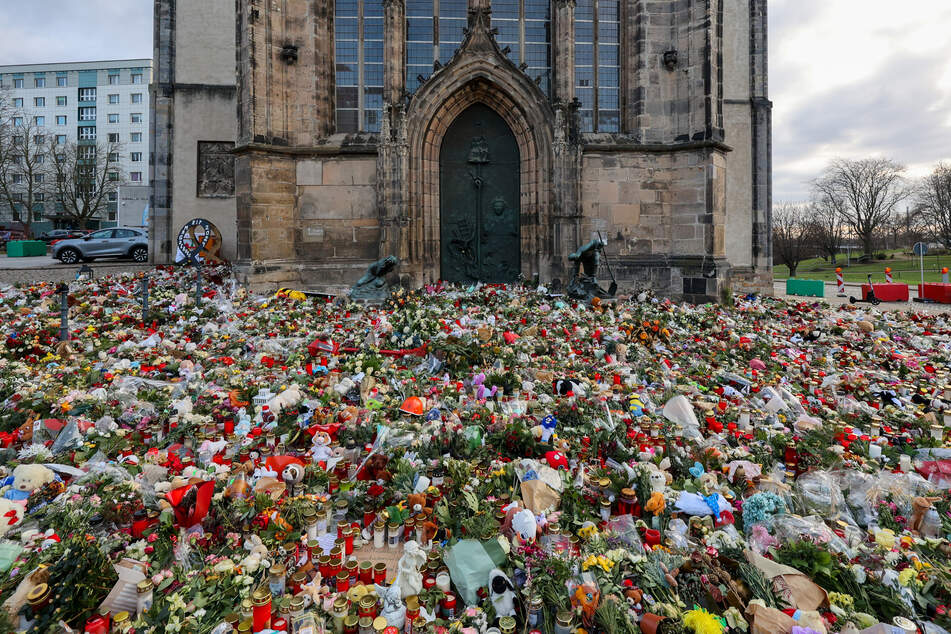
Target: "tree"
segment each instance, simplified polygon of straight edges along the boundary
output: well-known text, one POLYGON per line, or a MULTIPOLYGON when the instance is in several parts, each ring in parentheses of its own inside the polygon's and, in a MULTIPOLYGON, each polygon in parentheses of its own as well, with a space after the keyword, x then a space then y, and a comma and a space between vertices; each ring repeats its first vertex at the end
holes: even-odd
POLYGON ((859 160, 834 160, 813 185, 819 196, 842 201, 841 210, 843 219, 862 243, 865 254, 872 254, 875 235, 890 220, 898 204, 907 197, 908 191, 903 176, 905 167, 888 159, 871 158, 859 160))
POLYGON ((57 198, 62 204, 62 215, 84 229, 89 221, 97 217, 107 208, 111 193, 118 197, 118 190, 122 183, 120 170, 113 163, 117 161, 119 146, 113 144, 71 143, 62 145, 50 145, 50 151, 54 158, 52 162, 57 198))
POLYGON ((10 209, 14 221, 20 222, 25 233, 29 236, 31 225, 38 213, 45 210, 46 201, 51 191, 51 175, 46 128, 37 125, 34 118, 17 109, 9 108, 0 112, 0 201, 10 209))
POLYGON ((915 199, 916 207, 931 234, 937 237, 945 248, 951 248, 951 164, 939 163, 931 174, 924 178, 917 188, 915 199))
POLYGON ((795 277, 799 263, 812 251, 811 211, 808 205, 804 204, 778 203, 773 209, 773 243, 774 253, 777 259, 788 267, 790 277, 795 277))
POLYGON ((810 221, 813 238, 818 249, 829 257, 832 265, 836 265, 836 257, 843 243, 845 230, 844 220, 841 208, 844 203, 841 199, 818 193, 810 207, 810 221))

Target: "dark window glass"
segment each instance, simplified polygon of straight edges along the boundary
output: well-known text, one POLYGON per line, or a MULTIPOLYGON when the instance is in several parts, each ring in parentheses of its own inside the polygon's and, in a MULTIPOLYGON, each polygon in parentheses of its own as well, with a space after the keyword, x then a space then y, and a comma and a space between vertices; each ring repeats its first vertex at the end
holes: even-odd
POLYGON ((381 110, 383 105, 382 87, 367 87, 364 91, 364 104, 366 109, 372 109, 381 110))
POLYGON ((598 43, 598 60, 600 65, 618 65, 619 49, 618 45, 606 45, 598 43))
POLYGON ((364 64, 377 63, 383 64, 383 41, 364 41, 364 64))
POLYGON ((527 20, 525 23, 525 33, 526 41, 531 42, 549 42, 549 23, 544 21, 536 20, 527 20))
POLYGON ((576 4, 575 15, 575 20, 593 20, 594 16, 594 7, 593 0, 577 0, 576 4))
POLYGON ((407 23, 407 40, 411 41, 432 42, 433 38, 433 19, 431 18, 408 18, 407 23))
POLYGON ((495 39, 500 43, 519 43, 519 23, 516 21, 500 21, 493 22, 493 27, 498 28, 498 33, 495 39))
POLYGON ((357 123, 359 111, 355 109, 351 110, 348 110, 337 108, 337 130, 340 132, 354 132, 358 131, 357 123))
POLYGON ((439 39, 440 45, 451 43, 461 43, 464 37, 463 30, 466 26, 466 19, 446 18, 440 15, 439 24, 439 39))
POLYGON ((358 5, 357 0, 337 0, 335 11, 335 21, 344 16, 349 16, 356 17, 358 14, 358 5))
POLYGON ((587 68, 580 68, 576 69, 575 75, 576 87, 591 87, 594 85, 593 80, 593 70, 589 67, 587 68))
POLYGON ((580 109, 579 112, 579 117, 581 121, 582 130, 589 131, 593 130, 593 110, 587 109, 580 109))
POLYGON ((358 60, 358 47, 359 43, 356 41, 338 41, 336 45, 336 58, 338 62, 351 62, 356 63, 358 60))
POLYGON ((377 17, 382 18, 384 14, 383 9, 382 1, 366 1, 364 4, 364 17, 377 17))
POLYGON ((411 16, 432 17, 433 13, 433 4, 432 0, 407 0, 406 5, 406 12, 407 16, 411 16))
POLYGON ((459 43, 452 43, 450 44, 440 44, 440 55, 439 60, 442 65, 448 64, 455 52, 459 47, 459 43))
POLYGON ((337 86, 357 86, 358 77, 356 65, 343 64, 339 63, 336 66, 336 80, 337 86))
POLYGON ((335 19, 335 27, 337 40, 356 40, 358 36, 358 18, 341 18, 343 17, 335 19))
POLYGON ((368 64, 370 63, 364 65, 364 83, 368 86, 383 86, 383 64, 368 64))
POLYGON ((600 132, 619 132, 619 111, 615 110, 602 110, 599 103, 598 130, 600 132))
POLYGON ((599 87, 619 87, 619 67, 615 66, 613 67, 603 67, 598 69, 598 83, 599 87))
POLYGON ((336 92, 337 96, 337 108, 358 108, 358 89, 355 87, 338 87, 336 92))
POLYGON ((380 18, 364 18, 364 38, 367 40, 383 40, 383 20, 380 18))
POLYGON ((380 118, 382 115, 382 110, 372 110, 366 109, 364 115, 364 130, 368 132, 379 132, 380 128, 380 118))
POLYGON ((575 34, 576 42, 593 42, 593 22, 579 21, 575 25, 575 34))
POLYGON ((525 61, 529 67, 548 67, 548 46, 543 44, 527 44, 525 52, 525 61))
POLYGON ((594 96, 594 92, 593 88, 576 88, 576 96, 581 102, 583 106, 593 107, 594 96))
POLYGON ((439 11, 440 17, 449 17, 466 18, 467 14, 467 0, 439 0, 439 11))
POLYGON ((550 5, 548 0, 525 0, 524 7, 525 17, 528 19, 533 19, 548 20, 550 16, 550 5))
POLYGON ((407 47, 407 56, 408 64, 413 65, 425 65, 431 71, 434 58, 433 51, 433 45, 429 43, 409 43, 407 47))
POLYGON ((598 32, 599 34, 599 42, 608 43, 617 43, 618 41, 619 26, 617 22, 610 22, 606 23, 601 21, 601 18, 599 14, 598 32))
POLYGON ((575 49, 576 65, 589 66, 593 64, 593 44, 576 44, 575 49))
POLYGON ((519 0, 496 0, 491 4, 492 16, 493 18, 502 19, 507 18, 514 19, 518 19, 520 11, 519 8, 519 0))
POLYGON ((616 110, 618 107, 618 89, 602 88, 599 85, 598 92, 598 106, 599 110, 616 110))

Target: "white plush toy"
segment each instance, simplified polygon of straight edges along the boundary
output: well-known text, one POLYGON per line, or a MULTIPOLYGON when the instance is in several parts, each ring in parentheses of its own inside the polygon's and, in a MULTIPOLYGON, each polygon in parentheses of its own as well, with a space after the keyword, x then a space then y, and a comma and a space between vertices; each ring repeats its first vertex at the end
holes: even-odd
POLYGON ((515 596, 514 585, 509 577, 499 569, 495 568, 489 572, 489 595, 497 616, 501 617, 508 616, 515 616, 515 596))
POLYGON ((26 500, 33 491, 55 480, 55 475, 53 471, 41 464, 22 464, 15 468, 12 475, 3 480, 4 491, 3 497, 9 500, 20 502, 26 500))
POLYGON ((269 411, 276 416, 283 410, 290 409, 297 405, 303 399, 303 395, 297 385, 293 385, 272 398, 268 403, 269 411))
POLYGON ((3 537, 10 528, 20 521, 22 510, 21 505, 17 504, 12 501, 5 498, 0 498, 0 537, 3 537))

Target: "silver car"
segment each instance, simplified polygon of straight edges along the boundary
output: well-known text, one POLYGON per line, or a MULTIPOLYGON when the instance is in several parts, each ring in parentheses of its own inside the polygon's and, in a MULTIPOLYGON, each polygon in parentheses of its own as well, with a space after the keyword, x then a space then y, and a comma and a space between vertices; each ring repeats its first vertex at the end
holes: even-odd
POLYGON ((111 228, 93 232, 81 238, 62 240, 53 245, 53 257, 67 264, 73 264, 81 260, 87 262, 104 257, 128 257, 137 262, 144 263, 148 261, 148 237, 145 231, 137 229, 125 228, 111 228))

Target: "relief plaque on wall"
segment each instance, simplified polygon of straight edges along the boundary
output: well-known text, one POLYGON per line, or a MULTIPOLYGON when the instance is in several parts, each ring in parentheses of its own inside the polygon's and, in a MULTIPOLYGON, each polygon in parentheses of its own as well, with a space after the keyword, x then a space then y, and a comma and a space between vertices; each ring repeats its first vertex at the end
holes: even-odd
POLYGON ((234 148, 235 142, 199 141, 198 146, 197 177, 197 196, 204 198, 228 198, 234 196, 235 188, 235 157, 231 152, 234 148))

